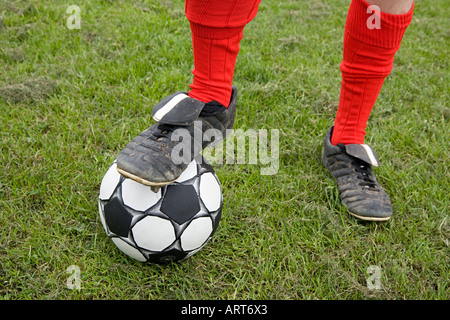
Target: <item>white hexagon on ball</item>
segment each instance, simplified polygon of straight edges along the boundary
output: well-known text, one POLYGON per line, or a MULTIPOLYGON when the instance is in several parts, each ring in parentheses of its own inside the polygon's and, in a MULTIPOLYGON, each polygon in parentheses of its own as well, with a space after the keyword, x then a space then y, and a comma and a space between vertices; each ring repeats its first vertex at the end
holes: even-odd
POLYGON ((193 177, 197 175, 197 161, 195 160, 193 160, 177 179, 176 182, 180 183, 193 178, 193 177))
POLYGON ((161 218, 154 216, 147 216, 140 220, 132 229, 132 233, 135 241, 138 246, 144 249, 152 251, 161 251, 168 247, 175 241, 176 237, 174 228, 172 224, 169 220, 161 218))
POLYGON ((117 166, 115 162, 109 168, 102 180, 100 187, 100 191, 99 198, 102 200, 109 200, 117 186, 120 181, 120 175, 117 170, 117 166))
POLYGON ((205 243, 205 242, 210 236, 213 230, 213 223, 210 217, 201 217, 193 220, 183 232, 180 238, 181 246, 184 251, 188 251, 193 250, 198 248, 205 243))
POLYGON ((114 237, 112 240, 117 247, 123 252, 127 255, 134 259, 138 261, 145 262, 146 258, 144 257, 140 251, 133 247, 131 245, 119 238, 114 237))
POLYGON ((103 210, 103 207, 100 201, 98 201, 99 214, 100 216, 101 223, 107 235, 109 233, 106 223, 103 210))
POLYGON ((222 199, 222 195, 221 190, 219 183, 216 178, 212 173, 208 172, 200 176, 200 197, 207 209, 211 212, 213 212, 219 209, 221 204, 222 199))
POLYGON ((140 211, 145 211, 150 208, 158 202, 161 197, 161 192, 160 190, 156 193, 151 190, 150 187, 129 179, 126 179, 122 184, 122 196, 124 204, 129 207, 135 210, 140 211))

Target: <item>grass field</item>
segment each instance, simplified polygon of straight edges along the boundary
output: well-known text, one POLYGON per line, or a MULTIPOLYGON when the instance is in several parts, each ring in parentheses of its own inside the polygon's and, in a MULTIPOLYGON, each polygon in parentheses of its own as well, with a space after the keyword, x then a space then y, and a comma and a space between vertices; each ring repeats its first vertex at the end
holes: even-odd
POLYGON ((450 181, 449 77, 448 62, 450 10, 447 0, 417 1, 415 15, 396 58, 392 74, 386 81, 369 121, 366 142, 376 149, 383 165, 375 171, 393 201, 395 215, 386 223, 363 223, 350 216, 340 202, 334 182, 319 162, 323 136, 333 121, 339 96, 343 30, 349 0, 327 1, 263 1, 257 17, 246 27, 237 64, 234 83, 240 91, 235 129, 280 129, 280 167, 277 174, 268 177, 260 174, 261 165, 215 165, 224 190, 224 213, 218 232, 204 249, 182 263, 166 266, 145 266, 123 255, 106 236, 99 220, 97 200, 101 179, 116 156, 129 140, 153 123, 150 109, 160 99, 176 90, 188 90, 193 64, 189 25, 184 15, 183 0, 71 1, 81 8, 81 28, 71 30, 66 27, 68 1, 57 0, 0 0, 0 125, 1 129, 0 180, 0 299, 450 299, 450 181), (66 270, 74 264, 81 271, 81 290, 70 290, 66 284, 70 274, 66 270), (380 289, 372 289, 367 284, 373 267, 380 271, 380 289))

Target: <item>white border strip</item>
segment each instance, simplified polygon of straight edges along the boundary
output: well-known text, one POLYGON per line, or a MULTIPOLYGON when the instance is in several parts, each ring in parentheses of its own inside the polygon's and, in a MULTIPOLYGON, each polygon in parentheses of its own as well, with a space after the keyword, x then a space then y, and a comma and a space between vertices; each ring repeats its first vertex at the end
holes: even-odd
POLYGON ((376 159, 375 155, 373 153, 371 148, 366 144, 361 144, 361 145, 365 150, 367 154, 372 165, 377 166, 378 166, 378 161, 376 159))
POLYGON ((154 120, 159 121, 169 112, 180 102, 185 99, 189 97, 188 95, 180 93, 174 97, 166 104, 160 109, 156 112, 154 116, 153 115, 154 120))

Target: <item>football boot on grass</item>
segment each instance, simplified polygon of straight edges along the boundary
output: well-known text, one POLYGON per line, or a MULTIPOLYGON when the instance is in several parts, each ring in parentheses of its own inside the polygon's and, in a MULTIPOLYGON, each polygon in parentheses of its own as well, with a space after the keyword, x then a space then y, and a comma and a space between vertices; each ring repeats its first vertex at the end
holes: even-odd
POLYGON ((127 144, 117 157, 117 171, 125 177, 156 189, 175 181, 187 167, 190 162, 207 146, 220 141, 224 139, 228 129, 232 129, 234 124, 237 98, 237 90, 234 86, 228 108, 214 101, 205 103, 190 97, 185 92, 177 92, 165 98, 153 108, 152 115, 157 122, 127 144))
POLYGON ((336 146, 331 143, 331 138, 333 127, 330 127, 327 132, 324 141, 322 153, 322 164, 331 174, 336 180, 341 201, 347 208, 350 214, 360 219, 370 221, 386 221, 392 216, 393 212, 392 206, 389 197, 377 180, 372 170, 372 166, 379 166, 379 161, 373 149, 369 146, 365 144, 339 144, 336 146))

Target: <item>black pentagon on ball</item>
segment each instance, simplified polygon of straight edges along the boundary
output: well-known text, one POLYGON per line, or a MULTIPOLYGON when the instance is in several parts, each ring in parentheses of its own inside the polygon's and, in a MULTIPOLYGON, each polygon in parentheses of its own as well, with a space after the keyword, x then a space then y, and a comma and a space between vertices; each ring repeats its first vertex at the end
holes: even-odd
POLYGON ((122 203, 118 197, 115 197, 109 201, 104 207, 105 221, 110 231, 120 236, 127 237, 128 235, 129 229, 133 216, 126 209, 122 204, 122 203))
POLYGON ((198 197, 197 193, 195 189, 192 185, 168 185, 161 206, 160 210, 180 225, 188 221, 193 217, 200 211, 200 206, 198 197))

